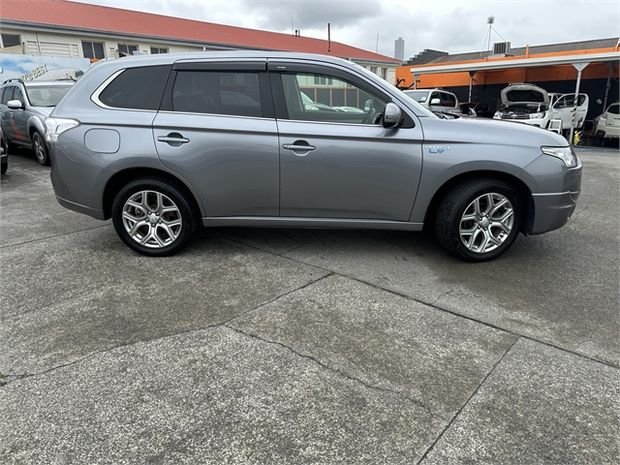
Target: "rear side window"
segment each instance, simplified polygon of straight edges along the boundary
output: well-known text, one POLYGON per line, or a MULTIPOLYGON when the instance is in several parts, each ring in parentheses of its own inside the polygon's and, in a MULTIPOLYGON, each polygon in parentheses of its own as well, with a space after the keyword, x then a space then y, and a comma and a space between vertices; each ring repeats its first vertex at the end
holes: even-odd
POLYGON ((259 117, 263 116, 263 106, 261 100, 259 80, 259 74, 254 72, 200 71, 178 71, 172 92, 172 110, 184 112, 259 117))
POLYGON ((133 109, 154 110, 158 110, 164 90, 169 72, 170 66, 156 66, 133 68, 125 70, 108 85, 99 96, 99 100, 104 104, 111 107, 133 109))

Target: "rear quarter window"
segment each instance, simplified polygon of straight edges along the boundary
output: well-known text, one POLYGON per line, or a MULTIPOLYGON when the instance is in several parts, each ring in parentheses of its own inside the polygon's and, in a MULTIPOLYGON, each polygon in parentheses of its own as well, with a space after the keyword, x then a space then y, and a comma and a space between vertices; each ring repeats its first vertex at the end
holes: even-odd
POLYGON ((99 95, 99 100, 105 105, 117 108, 152 110, 158 110, 163 94, 170 68, 170 66, 167 65, 163 66, 153 66, 133 68, 127 69, 117 76, 99 95))

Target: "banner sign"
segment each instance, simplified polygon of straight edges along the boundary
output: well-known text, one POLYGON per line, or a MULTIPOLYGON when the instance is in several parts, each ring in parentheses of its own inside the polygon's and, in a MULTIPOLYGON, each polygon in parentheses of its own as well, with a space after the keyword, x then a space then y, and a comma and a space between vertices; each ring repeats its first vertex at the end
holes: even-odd
POLYGON ((73 58, 46 56, 0 53, 0 83, 10 78, 20 78, 26 81, 31 80, 57 80, 68 79, 77 80, 87 71, 90 65, 90 61, 85 58, 73 58))

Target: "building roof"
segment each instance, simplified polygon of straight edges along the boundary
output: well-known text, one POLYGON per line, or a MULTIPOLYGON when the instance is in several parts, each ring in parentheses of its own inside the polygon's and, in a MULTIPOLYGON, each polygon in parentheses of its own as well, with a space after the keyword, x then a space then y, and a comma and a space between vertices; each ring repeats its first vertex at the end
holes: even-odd
POLYGON ((332 41, 330 52, 326 40, 226 25, 109 7, 87 4, 64 0, 2 0, 0 11, 0 21, 7 24, 35 26, 101 33, 108 33, 163 40, 195 43, 199 45, 290 51, 325 54, 353 60, 396 64, 401 62, 391 57, 332 41))
MULTIPOLYGON (((615 38, 597 39, 582 41, 541 45, 536 45, 524 47, 510 47, 510 55, 516 56, 525 55, 527 50, 528 55, 596 49, 612 48, 618 44, 619 38, 615 38)), ((488 51, 483 51, 469 52, 450 54, 444 52, 432 50, 425 50, 408 61, 406 65, 438 64, 436 65, 475 60, 480 60, 488 56, 488 51)))

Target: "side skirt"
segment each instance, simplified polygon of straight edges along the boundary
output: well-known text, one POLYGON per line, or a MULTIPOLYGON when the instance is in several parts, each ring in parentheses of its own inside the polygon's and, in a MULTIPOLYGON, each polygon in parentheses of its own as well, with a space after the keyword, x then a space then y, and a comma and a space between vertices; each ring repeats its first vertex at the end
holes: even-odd
POLYGON ((366 219, 318 218, 283 217, 238 216, 240 217, 207 217, 202 219, 204 227, 253 227, 276 228, 305 228, 328 229, 373 229, 394 230, 421 231, 424 223, 420 223, 366 219))

